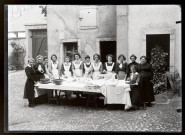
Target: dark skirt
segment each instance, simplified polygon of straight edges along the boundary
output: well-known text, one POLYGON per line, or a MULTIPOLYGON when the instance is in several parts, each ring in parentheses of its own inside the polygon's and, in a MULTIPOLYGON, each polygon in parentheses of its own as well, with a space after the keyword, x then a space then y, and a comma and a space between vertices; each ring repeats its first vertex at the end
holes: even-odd
POLYGON ((34 98, 34 82, 31 80, 27 79, 26 84, 25 82, 24 94, 23 98, 27 99, 31 99, 34 98))
POLYGON ((41 81, 39 80, 45 78, 44 74, 38 73, 36 75, 38 80, 41 81))
POLYGON ((153 84, 149 81, 151 80, 151 76, 150 73, 146 72, 141 72, 140 75, 140 92, 143 102, 151 102, 155 101, 153 89, 153 84))
POLYGON ((130 86, 131 88, 131 93, 130 97, 131 95, 131 100, 132 104, 137 105, 138 106, 143 104, 143 103, 142 99, 140 95, 140 90, 139 86, 130 86))

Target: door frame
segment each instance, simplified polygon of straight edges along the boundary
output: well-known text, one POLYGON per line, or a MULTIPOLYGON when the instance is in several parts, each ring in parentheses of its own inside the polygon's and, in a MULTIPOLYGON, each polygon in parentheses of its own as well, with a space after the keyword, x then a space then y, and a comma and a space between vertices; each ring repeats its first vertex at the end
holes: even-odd
POLYGON ((162 28, 160 29, 143 29, 141 33, 141 34, 142 47, 141 54, 145 54, 146 56, 146 35, 153 34, 169 34, 170 36, 170 50, 169 48, 170 54, 169 67, 169 71, 172 72, 174 72, 175 66, 174 62, 175 64, 174 58, 175 60, 175 29, 171 28, 162 28))
MULTIPOLYGON (((28 58, 33 57, 32 54, 32 37, 31 39, 32 34, 32 30, 47 30, 47 24, 26 24, 24 25, 25 27, 26 32, 25 30, 26 38, 26 50, 25 65, 23 66, 26 66, 28 58)), ((46 39, 48 40, 48 38, 46 39)), ((48 43, 48 41, 46 42, 48 43)))
POLYGON ((60 41, 60 53, 59 54, 60 62, 64 62, 64 56, 65 58, 64 53, 64 43, 78 42, 77 43, 77 49, 80 54, 81 54, 81 48, 80 39, 74 38, 72 39, 64 39, 60 41))

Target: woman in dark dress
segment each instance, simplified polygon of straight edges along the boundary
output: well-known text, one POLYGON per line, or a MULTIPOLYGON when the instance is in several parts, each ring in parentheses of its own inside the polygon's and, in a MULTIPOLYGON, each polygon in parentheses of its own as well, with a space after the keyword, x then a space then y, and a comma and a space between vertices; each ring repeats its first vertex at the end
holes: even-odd
POLYGON ((36 57, 37 62, 34 66, 34 70, 36 71, 36 74, 39 81, 41 80, 39 79, 45 78, 44 74, 46 73, 45 66, 43 63, 43 56, 39 55, 36 57))
POLYGON ((146 105, 150 107, 151 106, 151 102, 155 101, 153 89, 153 85, 152 81, 153 77, 153 73, 151 65, 146 62, 146 56, 143 56, 140 58, 141 62, 138 66, 138 70, 140 75, 140 92, 143 102, 147 102, 147 104, 146 105))
POLYGON ((130 82, 127 82, 130 84, 131 92, 132 90, 132 95, 130 95, 131 97, 132 107, 135 109, 139 109, 139 106, 143 106, 144 108, 145 109, 146 109, 144 104, 143 103, 142 99, 140 95, 140 87, 139 89, 140 75, 138 73, 137 71, 136 73, 137 67, 134 65, 133 64, 130 68, 131 72, 129 77, 128 75, 126 80, 130 82))
MULTIPOLYGON (((132 62, 128 64, 128 74, 127 74, 129 76, 130 73, 131 71, 130 68, 132 65, 135 65, 137 69, 138 68, 138 63, 136 62, 137 57, 133 54, 130 56, 130 59, 132 62)), ((138 72, 138 71, 135 71, 138 72)), ((136 70, 138 70, 136 69, 136 70)))
POLYGON ((33 58, 30 58, 28 61, 28 65, 25 69, 25 71, 27 78, 25 85, 24 91, 24 95, 23 98, 28 99, 29 105, 29 107, 34 107, 33 98, 34 100, 34 82, 35 84, 38 80, 36 76, 35 72, 33 68, 34 62, 35 62, 33 58))
POLYGON ((117 78, 120 80, 124 80, 128 71, 127 62, 125 61, 126 59, 124 55, 122 54, 121 53, 118 57, 119 62, 116 64, 116 70, 117 78))

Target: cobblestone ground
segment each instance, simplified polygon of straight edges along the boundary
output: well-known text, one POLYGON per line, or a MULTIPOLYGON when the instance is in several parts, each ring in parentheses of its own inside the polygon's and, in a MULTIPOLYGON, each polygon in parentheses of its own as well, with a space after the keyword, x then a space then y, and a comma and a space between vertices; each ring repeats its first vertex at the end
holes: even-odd
POLYGON ((8 101, 9 131, 133 131, 143 131, 176 132, 180 132, 182 127, 181 122, 181 113, 177 113, 176 110, 181 103, 180 97, 177 95, 172 96, 172 94, 167 93, 163 93, 156 96, 156 101, 154 102, 152 107, 149 107, 145 110, 141 109, 136 111, 124 111, 122 107, 113 110, 109 110, 103 106, 103 100, 100 100, 100 107, 96 109, 92 106, 88 107, 85 107, 85 99, 81 99, 81 102, 74 99, 67 103, 63 100, 58 107, 55 103, 47 104, 40 104, 33 108, 27 107, 27 100, 23 99, 23 94, 25 81, 26 77, 24 71, 18 71, 9 73, 9 84, 8 95, 9 101, 8 101))

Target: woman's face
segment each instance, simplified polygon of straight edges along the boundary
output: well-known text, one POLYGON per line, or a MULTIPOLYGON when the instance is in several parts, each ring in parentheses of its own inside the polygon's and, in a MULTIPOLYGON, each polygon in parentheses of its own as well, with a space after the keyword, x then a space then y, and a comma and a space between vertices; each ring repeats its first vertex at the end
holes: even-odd
POLYGON ((130 58, 132 62, 135 62, 136 58, 135 60, 135 57, 132 57, 130 58))
POLYGON ((29 63, 29 64, 32 68, 35 62, 34 60, 30 60, 29 63))
POLYGON ((75 59, 79 60, 77 59, 79 59, 79 55, 75 55, 75 59))
POLYGON ((108 62, 112 62, 112 57, 108 56, 108 62))
POLYGON ((123 62, 124 59, 122 55, 119 59, 121 63, 122 62, 123 62))
POLYGON ((99 58, 96 54, 94 57, 95 61, 99 61, 99 58))
POLYGON ((45 65, 48 65, 48 59, 45 59, 44 62, 45 65))
POLYGON ((131 72, 134 73, 136 72, 136 69, 135 68, 131 68, 131 72))
POLYGON ((85 59, 86 63, 89 63, 91 61, 89 60, 91 59, 87 58, 85 59))
POLYGON ((52 56, 52 61, 54 61, 55 62, 57 58, 54 56, 52 56))
POLYGON ((69 62, 69 58, 65 58, 65 62, 69 62))
POLYGON ((38 58, 37 61, 39 63, 43 63, 43 59, 42 58, 38 58))
POLYGON ((141 64, 142 64, 146 63, 146 59, 144 58, 141 59, 141 64))

